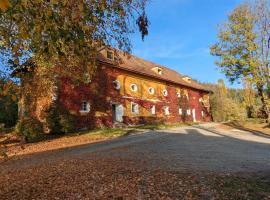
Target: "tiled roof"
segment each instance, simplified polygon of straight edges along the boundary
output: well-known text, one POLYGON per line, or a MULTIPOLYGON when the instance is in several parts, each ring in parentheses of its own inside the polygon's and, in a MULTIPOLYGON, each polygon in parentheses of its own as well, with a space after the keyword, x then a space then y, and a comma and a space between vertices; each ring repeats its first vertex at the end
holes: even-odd
POLYGON ((102 50, 98 58, 99 61, 114 65, 116 67, 139 74, 155 78, 161 80, 167 81, 176 84, 208 92, 212 92, 207 89, 195 81, 191 79, 190 82, 183 80, 184 77, 188 77, 182 75, 176 71, 160 65, 154 63, 135 56, 133 55, 127 55, 121 52, 117 51, 117 56, 116 56, 120 61, 118 62, 114 61, 110 61, 106 56, 106 50, 102 50), (154 71, 153 68, 160 68, 162 71, 162 75, 159 74, 154 71))

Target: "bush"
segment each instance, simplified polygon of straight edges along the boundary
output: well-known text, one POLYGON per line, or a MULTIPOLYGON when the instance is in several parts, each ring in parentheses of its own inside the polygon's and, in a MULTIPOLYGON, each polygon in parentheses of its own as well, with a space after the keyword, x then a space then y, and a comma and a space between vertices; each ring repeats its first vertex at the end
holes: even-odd
POLYGON ((46 121, 49 129, 51 133, 56 134, 63 134, 73 132, 75 131, 75 125, 74 127, 75 117, 71 114, 70 114, 68 110, 67 110, 61 106, 57 106, 55 105, 48 109, 47 112, 46 121))
POLYGON ((33 142, 37 141, 41 139, 43 135, 43 127, 42 123, 38 120, 37 119, 29 118, 30 119, 25 119, 17 123, 16 128, 15 130, 18 135, 22 136, 25 142, 33 142))

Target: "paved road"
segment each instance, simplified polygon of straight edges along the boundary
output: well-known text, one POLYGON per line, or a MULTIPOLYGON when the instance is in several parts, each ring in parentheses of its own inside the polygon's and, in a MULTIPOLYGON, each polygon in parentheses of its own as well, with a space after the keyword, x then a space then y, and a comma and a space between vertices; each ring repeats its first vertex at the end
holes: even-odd
POLYGON ((87 145, 71 148, 26 156, 13 161, 8 162, 0 166, 0 170, 11 170, 14 166, 26 167, 30 165, 37 165, 46 162, 50 163, 55 162, 59 159, 88 159, 93 155, 104 158, 116 158, 137 160, 144 163, 148 168, 163 168, 167 170, 175 170, 183 171, 187 170, 223 172, 261 172, 270 170, 270 138, 255 135, 248 132, 237 130, 232 130, 228 131, 216 128, 214 124, 206 124, 194 127, 185 127, 159 131, 151 131, 138 135, 134 135, 96 144, 87 145))

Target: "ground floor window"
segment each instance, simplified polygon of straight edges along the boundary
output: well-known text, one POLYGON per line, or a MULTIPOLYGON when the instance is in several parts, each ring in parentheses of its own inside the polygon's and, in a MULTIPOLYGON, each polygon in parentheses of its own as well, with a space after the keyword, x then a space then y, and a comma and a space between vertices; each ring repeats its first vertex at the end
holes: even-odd
POLYGON ((166 106, 165 105, 164 110, 165 115, 169 115, 170 114, 169 109, 169 108, 170 107, 166 106))
POLYGON ((154 115, 156 114, 156 109, 155 105, 152 105, 151 108, 151 114, 154 115))
POLYGON ((133 103, 132 101, 131 106, 131 112, 134 114, 139 114, 139 105, 137 103, 133 103))
POLYGON ((81 104, 80 112, 90 112, 91 107, 89 102, 85 101, 84 100, 81 104))
POLYGON ((182 115, 182 108, 179 108, 179 115, 182 115))
POLYGON ((189 108, 187 111, 187 115, 191 115, 191 110, 189 108))

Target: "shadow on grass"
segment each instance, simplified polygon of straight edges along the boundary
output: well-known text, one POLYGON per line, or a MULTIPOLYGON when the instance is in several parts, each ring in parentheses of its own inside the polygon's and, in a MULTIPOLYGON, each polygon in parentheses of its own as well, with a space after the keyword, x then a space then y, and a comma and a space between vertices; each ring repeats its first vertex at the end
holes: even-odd
MULTIPOLYGON (((250 132, 255 135, 267 138, 270 138, 270 135, 262 131, 258 130, 254 128, 249 128, 244 125, 240 122, 236 121, 231 121, 233 122, 227 122, 223 124, 233 128, 241 130, 250 132)), ((261 128, 268 128, 268 124, 267 126, 261 128)))

